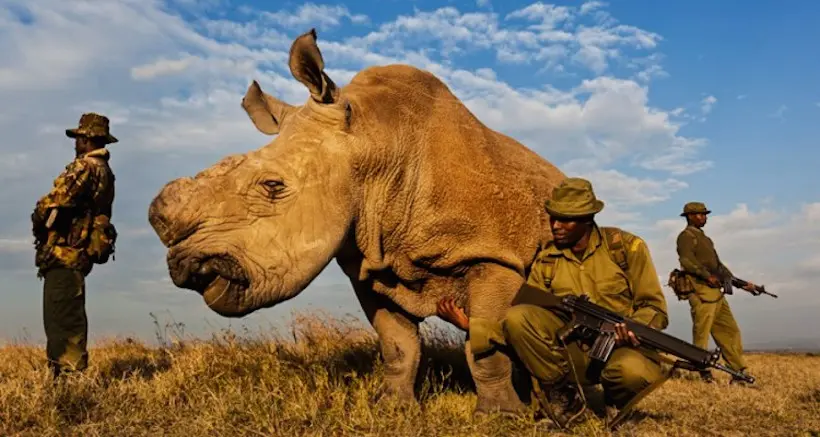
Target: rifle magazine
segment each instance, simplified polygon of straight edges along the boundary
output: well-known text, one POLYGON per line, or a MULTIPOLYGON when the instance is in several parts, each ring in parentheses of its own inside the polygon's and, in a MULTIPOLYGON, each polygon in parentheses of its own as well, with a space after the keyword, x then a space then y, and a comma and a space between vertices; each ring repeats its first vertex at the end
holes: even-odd
POLYGON ((614 349, 616 341, 614 332, 602 332, 595 340, 588 354, 591 359, 603 362, 606 362, 614 349))

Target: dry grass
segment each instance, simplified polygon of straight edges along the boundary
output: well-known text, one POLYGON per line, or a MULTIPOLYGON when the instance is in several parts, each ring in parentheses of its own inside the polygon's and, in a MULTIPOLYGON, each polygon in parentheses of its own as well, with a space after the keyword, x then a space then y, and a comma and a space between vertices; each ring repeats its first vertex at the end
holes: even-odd
MULTIPOLYGON (((382 369, 372 329, 352 320, 295 318, 291 333, 259 336, 226 332, 208 341, 169 341, 157 348, 126 340, 104 342, 91 350, 91 367, 83 374, 69 377, 59 383, 52 383, 45 368, 42 349, 26 345, 0 348, 0 435, 41 436, 63 435, 108 436, 174 435, 196 436, 387 435, 392 437, 428 435, 445 436, 546 435, 553 432, 547 422, 537 423, 528 418, 487 417, 473 420, 471 413, 476 400, 458 339, 445 332, 428 329, 425 333, 425 359, 418 389, 421 407, 403 407, 377 398, 382 369)), ((619 428, 616 435, 679 436, 703 435, 726 436, 820 436, 820 356, 759 354, 748 356, 752 373, 759 377, 759 389, 729 386, 725 375, 717 375, 719 384, 710 387, 688 377, 673 379, 640 403, 636 414, 619 428)), ((593 420, 574 429, 576 435, 609 435, 593 420)))

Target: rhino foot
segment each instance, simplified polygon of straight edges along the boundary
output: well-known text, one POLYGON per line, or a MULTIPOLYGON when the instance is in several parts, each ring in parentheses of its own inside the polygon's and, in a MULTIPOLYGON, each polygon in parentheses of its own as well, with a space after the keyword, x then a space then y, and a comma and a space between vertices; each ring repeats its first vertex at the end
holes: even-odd
POLYGON ((406 384, 403 377, 401 381, 393 381, 389 378, 385 378, 384 385, 379 394, 379 400, 389 400, 392 402, 396 402, 400 404, 419 404, 415 396, 412 385, 406 384))
POLYGON ((512 385, 505 381, 493 386, 478 388, 478 400, 473 414, 475 418, 491 414, 501 414, 509 416, 517 416, 526 415, 530 413, 529 409, 519 398, 512 385))

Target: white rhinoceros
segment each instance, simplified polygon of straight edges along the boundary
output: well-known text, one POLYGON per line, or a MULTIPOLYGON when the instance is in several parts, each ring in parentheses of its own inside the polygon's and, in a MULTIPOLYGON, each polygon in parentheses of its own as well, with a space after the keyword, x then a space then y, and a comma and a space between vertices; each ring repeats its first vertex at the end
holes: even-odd
MULTIPOLYGON (((373 66, 358 73, 345 88, 337 88, 325 71, 314 29, 293 41, 289 61, 290 73, 310 91, 310 97, 304 106, 292 106, 264 93, 254 80, 241 104, 258 130, 276 137, 270 144, 246 154, 227 157, 192 178, 182 178, 169 182, 150 204, 149 221, 168 251, 167 262, 174 285, 198 291, 212 310, 226 317, 240 317, 295 297, 335 258, 350 280, 364 312, 378 334, 385 367, 386 392, 411 401, 420 357, 419 322, 435 313, 438 299, 451 295, 473 316, 499 320, 510 304, 539 248, 550 238, 549 221, 542 204, 565 176, 560 170, 518 142, 485 126, 431 73, 406 65, 373 66)), ((478 397, 476 412, 520 411, 524 408, 511 383, 511 361, 499 351, 477 360, 465 346, 478 397)))

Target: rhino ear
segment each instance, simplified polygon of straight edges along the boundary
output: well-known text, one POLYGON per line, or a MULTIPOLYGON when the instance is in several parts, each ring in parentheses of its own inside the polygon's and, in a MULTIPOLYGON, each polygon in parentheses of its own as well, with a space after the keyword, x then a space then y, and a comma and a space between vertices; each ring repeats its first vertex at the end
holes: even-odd
POLYGON ((324 61, 316 43, 317 37, 316 32, 313 28, 296 38, 290 49, 289 66, 291 72, 295 79, 304 84, 310 92, 312 98, 316 101, 322 103, 332 103, 336 101, 337 95, 337 89, 334 83, 324 71, 324 61))
POLYGON ((242 100, 241 104, 255 126, 259 131, 268 135, 273 135, 278 134, 284 121, 296 108, 269 95, 263 92, 255 79, 251 84, 242 100))

